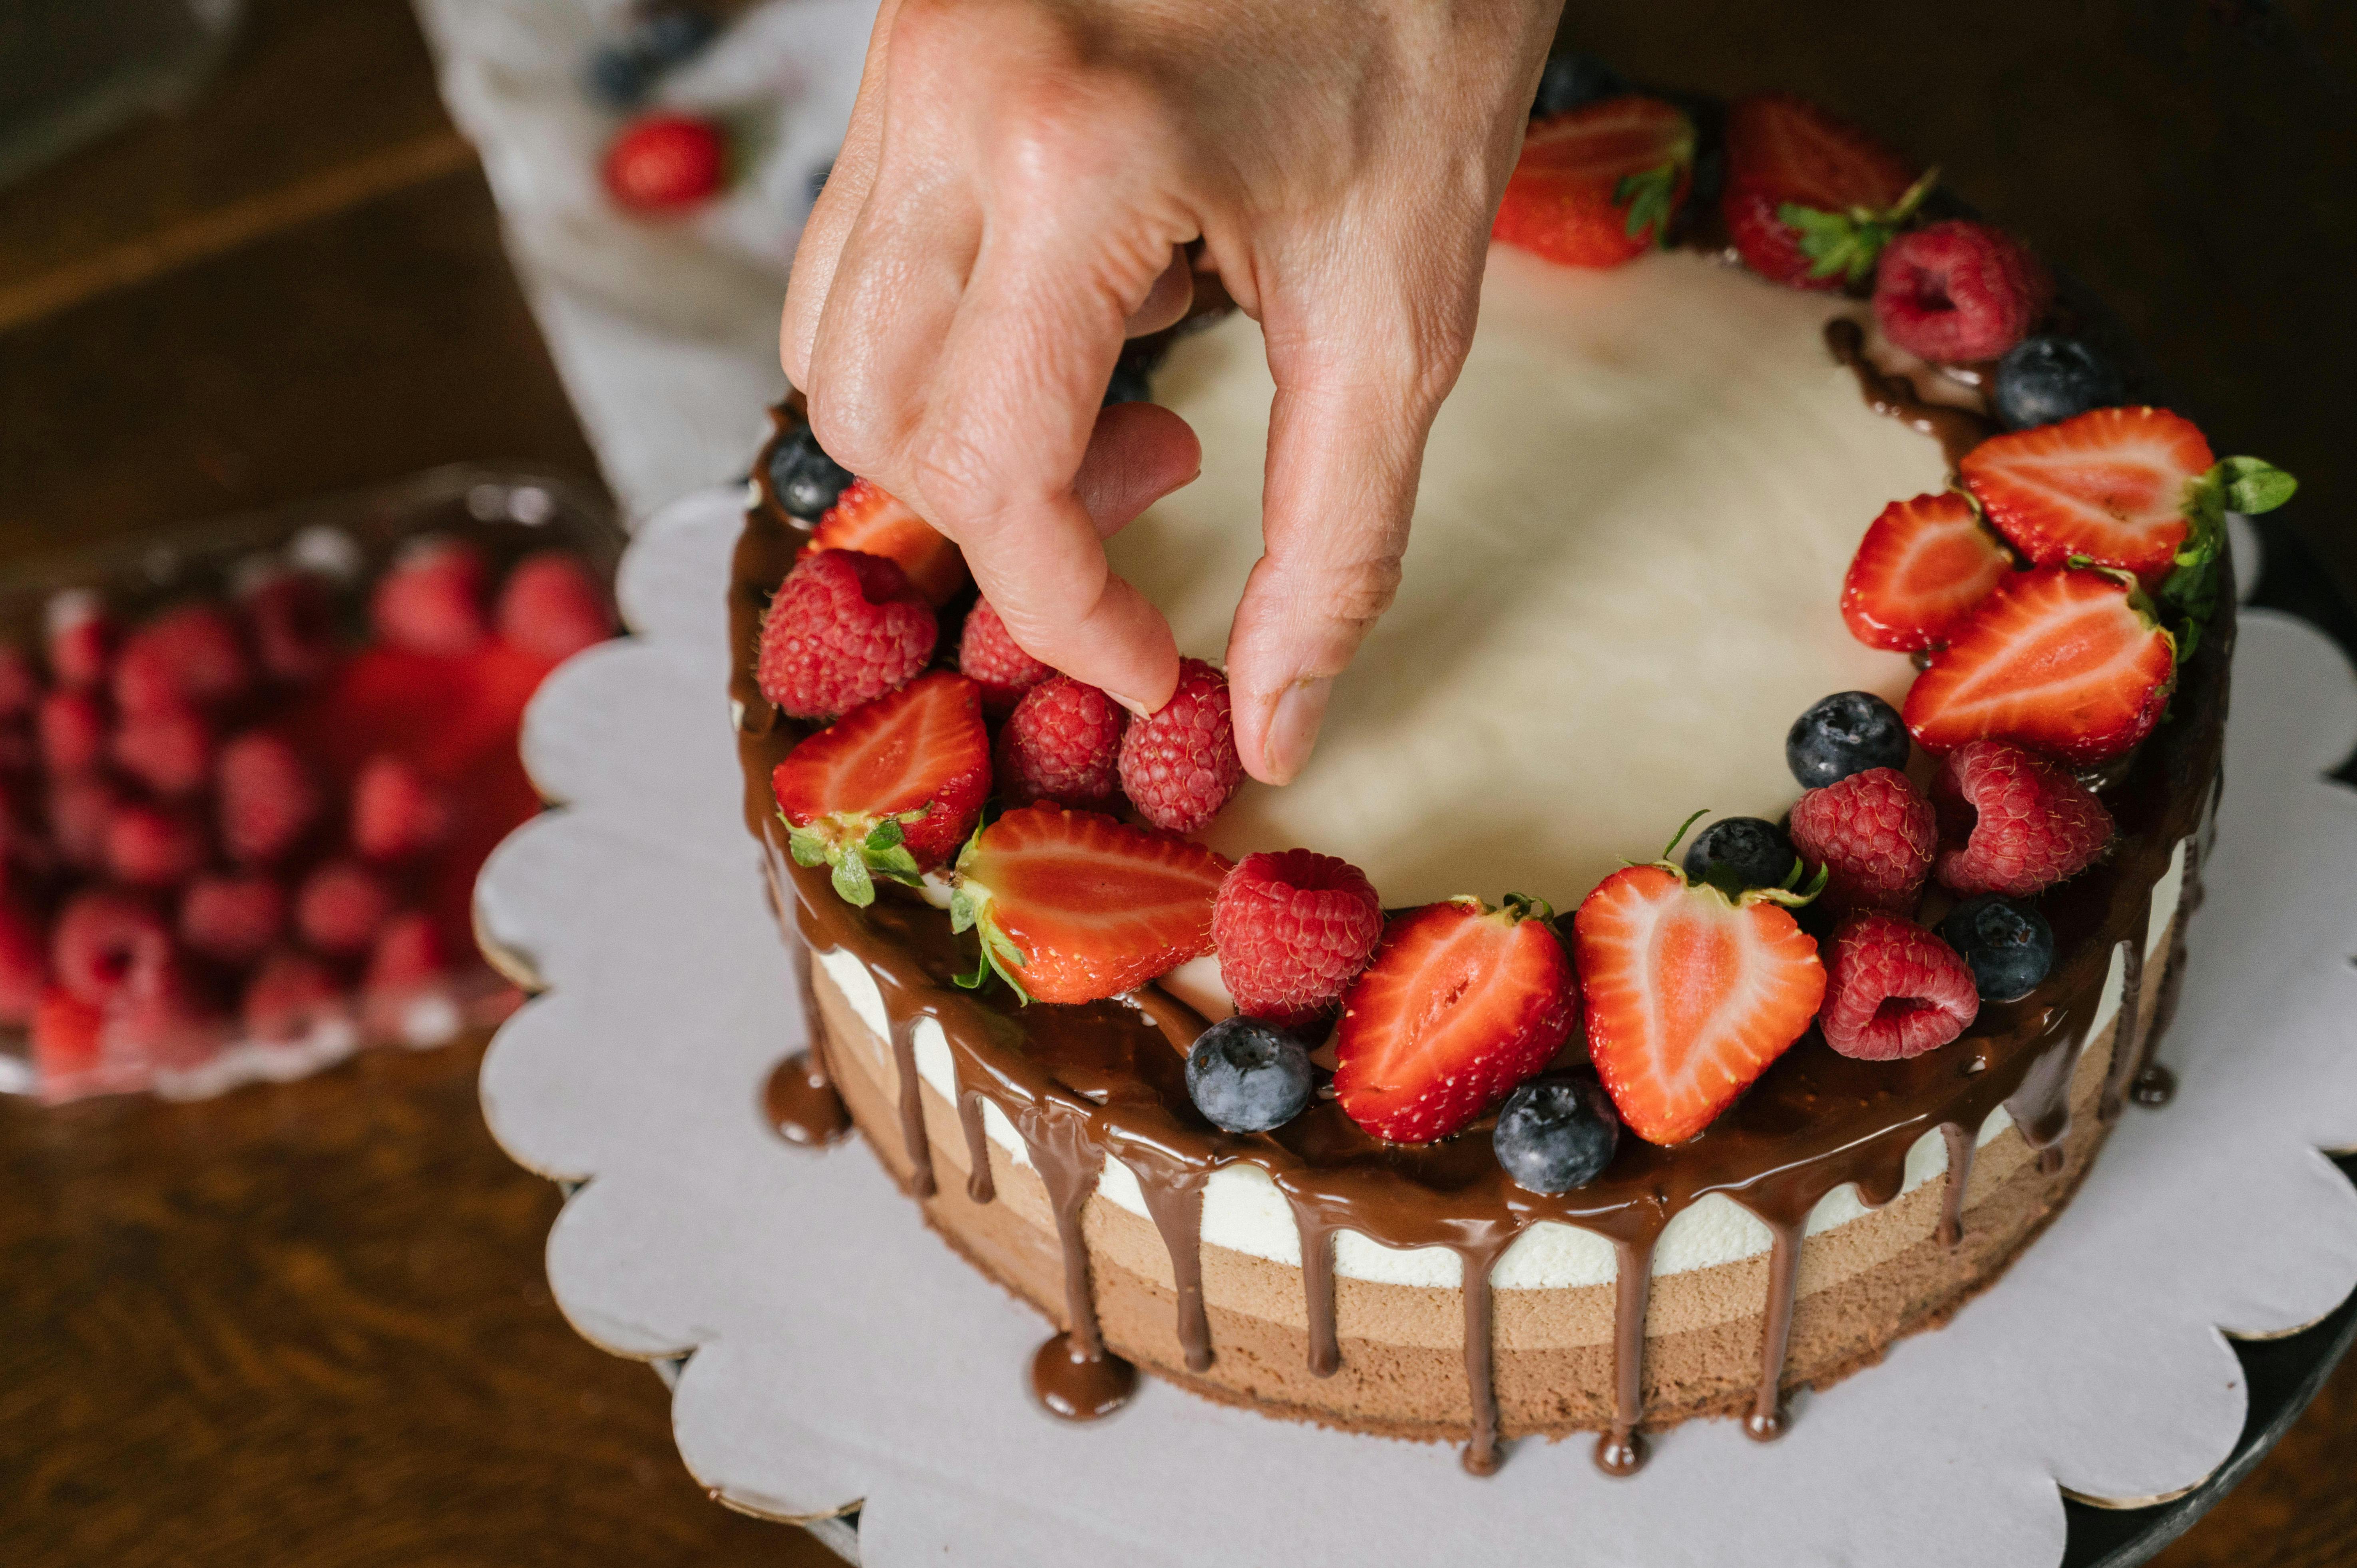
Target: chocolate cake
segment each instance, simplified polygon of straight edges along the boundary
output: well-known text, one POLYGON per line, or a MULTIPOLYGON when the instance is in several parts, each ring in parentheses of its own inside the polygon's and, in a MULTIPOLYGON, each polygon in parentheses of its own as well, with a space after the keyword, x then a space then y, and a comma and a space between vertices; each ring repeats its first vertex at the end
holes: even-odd
MULTIPOLYGON (((1327 1088, 1272 1132, 1222 1132, 1189 1097, 1187 1055, 1230 1002, 1210 953, 1114 996, 1039 1002, 983 973, 952 867, 856 905, 781 814, 771 775, 817 726, 783 714, 757 674, 774 595, 812 541, 812 506, 788 502, 814 448, 792 400, 758 471, 728 598, 747 824, 761 844, 785 938, 804 952, 811 1049, 779 1067, 764 1103, 786 1137, 824 1144, 854 1125, 947 1242, 1057 1326, 1031 1368, 1041 1402, 1073 1418, 1117 1408, 1142 1366, 1203 1396, 1359 1432, 1461 1442, 1467 1469, 1494 1469, 1505 1438, 1593 1430, 1606 1470, 1637 1468, 1646 1430, 1724 1414, 1764 1440, 1781 1431, 1788 1391, 1835 1381, 1986 1289, 2072 1194, 2125 1103, 2167 1098, 2152 1046, 2169 1021, 2218 775, 2234 616, 2226 561, 2204 559, 2203 621, 2174 620, 2168 714, 2115 758, 2079 769, 2116 830, 2102 858, 2024 898, 2052 929, 2052 964, 2023 996, 1983 1000, 1960 1038, 1892 1060, 1842 1054, 1809 1029, 1696 1136, 1658 1144, 1625 1134, 1600 1176, 1557 1194, 1528 1190, 1501 1166, 1484 1118, 1434 1142, 1386 1142, 1327 1088)), ((1686 242, 1598 268, 1493 246, 1474 347, 1433 433, 1400 597, 1337 689, 1318 757, 1283 790, 1248 782, 1197 838, 1226 858, 1305 844, 1362 868, 1394 914, 1463 894, 1531 893, 1568 911, 1620 866, 1646 858, 1693 806, 1775 821, 1795 801, 1782 741, 1795 714, 1831 691, 1900 698, 1946 655, 1865 646, 1844 628, 1844 566, 1884 504, 1953 485, 1960 462, 1998 433, 1991 364, 1909 353, 1864 299, 1760 276, 1732 183, 1715 211, 1663 222, 1686 242)), ((1182 652, 1214 659, 1253 559, 1269 383, 1252 322, 1209 310, 1154 353, 1153 391, 1203 436, 1205 472, 1111 542, 1114 565, 1170 616, 1182 652)), ((2007 581, 2094 570, 2082 555, 2044 566, 2026 546, 2007 581)), ((1590 1054, 1576 1028, 1555 1066, 1577 1069, 1590 1054)), ((1799 917, 1830 955, 1832 915, 1799 917)), ((1951 895, 1904 906, 1932 927, 1951 895)))

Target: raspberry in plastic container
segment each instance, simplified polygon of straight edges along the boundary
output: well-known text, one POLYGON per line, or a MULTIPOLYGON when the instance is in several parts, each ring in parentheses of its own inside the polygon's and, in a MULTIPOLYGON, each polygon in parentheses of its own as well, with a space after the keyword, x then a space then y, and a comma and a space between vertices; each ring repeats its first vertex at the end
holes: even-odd
POLYGON ((298 1078, 371 1044, 440 1045, 496 1024, 519 1004, 529 967, 479 947, 471 917, 474 877, 488 852, 543 804, 516 751, 522 706, 563 658, 618 631, 610 585, 624 540, 602 498, 554 474, 457 465, 368 490, 175 529, 113 546, 26 559, 0 572, 0 664, 18 680, 0 709, 0 1090, 55 1101, 127 1090, 197 1099, 253 1079, 298 1078), (400 940, 318 947, 297 898, 323 867, 365 877, 382 905, 371 925, 400 940), (104 884, 123 908, 106 943, 59 940, 57 917, 80 894, 104 884), (414 811, 388 817, 387 778, 414 811))

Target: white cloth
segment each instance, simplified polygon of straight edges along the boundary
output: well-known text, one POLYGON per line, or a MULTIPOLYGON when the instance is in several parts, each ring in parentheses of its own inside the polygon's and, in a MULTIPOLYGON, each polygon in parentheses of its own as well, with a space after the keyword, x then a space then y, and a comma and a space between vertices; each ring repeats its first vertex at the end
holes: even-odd
POLYGON ((678 220, 644 220, 623 213, 604 196, 598 164, 623 116, 597 102, 582 85, 593 49, 627 34, 628 0, 415 0, 451 113, 479 151, 520 280, 608 483, 631 523, 683 493, 744 473, 768 427, 762 412, 785 388, 776 352, 778 316, 792 252, 811 203, 813 174, 831 163, 847 122, 876 0, 770 0, 737 16, 705 51, 658 81, 647 104, 706 113, 728 126, 733 168, 727 191, 706 207, 678 220))

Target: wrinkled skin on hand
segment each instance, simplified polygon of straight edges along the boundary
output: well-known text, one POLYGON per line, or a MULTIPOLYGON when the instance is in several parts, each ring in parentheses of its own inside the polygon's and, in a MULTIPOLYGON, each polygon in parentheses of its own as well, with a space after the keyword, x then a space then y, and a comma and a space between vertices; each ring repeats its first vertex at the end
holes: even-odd
POLYGON ((982 589, 1026 650, 1145 713, 1168 700, 1178 675, 1173 638, 1161 614, 1108 568, 1100 541, 1200 471, 1200 445, 1180 417, 1149 403, 1098 406, 1123 341, 1178 321, 1192 295, 1187 244, 1264 329, 1275 385, 1264 503, 1265 551, 1237 609, 1226 654, 1240 752, 1253 775, 1283 783, 1307 760, 1330 685, 1394 593, 1426 436, 1467 352, 1492 213, 1512 163, 1560 0, 884 0, 847 138, 799 247, 782 322, 781 358, 831 455, 902 498, 963 546, 982 589))

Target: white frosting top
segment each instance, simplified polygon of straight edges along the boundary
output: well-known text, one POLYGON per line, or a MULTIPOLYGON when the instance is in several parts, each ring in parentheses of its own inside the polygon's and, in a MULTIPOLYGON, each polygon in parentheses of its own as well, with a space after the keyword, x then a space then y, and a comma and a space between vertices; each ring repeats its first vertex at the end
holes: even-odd
MULTIPOLYGON (((1799 793, 1782 758, 1785 729, 1816 698, 1848 688, 1900 697, 1913 673, 1906 659, 1856 643, 1837 613, 1843 575, 1863 532, 1886 502, 1945 486, 1945 465, 1935 441, 1870 412, 1821 337, 1842 301, 1778 286, 1693 253, 1660 252, 1607 273, 1560 267, 1503 246, 1492 248, 1469 361, 1432 430, 1399 596, 1336 686, 1317 752, 1297 781, 1279 790, 1250 781, 1203 837, 1227 854, 1301 845, 1350 859, 1395 908, 1462 894, 1530 893, 1567 910, 1625 859, 1649 860, 1691 811, 1779 817, 1799 793)), ((1109 542, 1114 565, 1169 616, 1181 651, 1221 661, 1234 606, 1262 547, 1257 523, 1272 387, 1256 324, 1240 315, 1178 343, 1154 385, 1202 438, 1203 475, 1109 542)))

